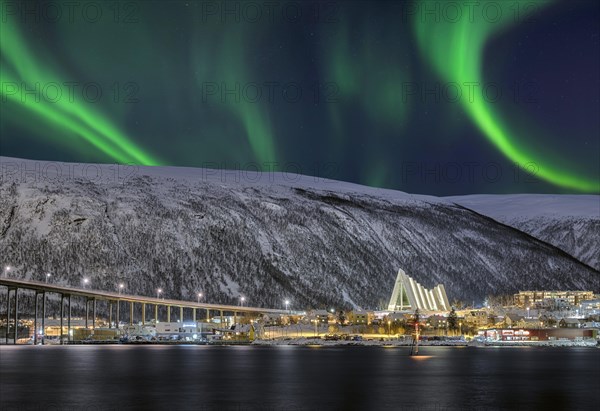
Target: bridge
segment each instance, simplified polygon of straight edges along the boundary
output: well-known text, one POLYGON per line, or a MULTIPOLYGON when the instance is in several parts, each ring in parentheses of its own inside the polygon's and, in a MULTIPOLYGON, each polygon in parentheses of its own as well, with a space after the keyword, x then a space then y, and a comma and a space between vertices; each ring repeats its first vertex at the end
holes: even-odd
POLYGON ((134 304, 141 305, 141 316, 140 321, 144 326, 147 322, 146 305, 154 306, 154 322, 159 322, 159 307, 166 307, 167 315, 166 321, 170 322, 172 308, 179 309, 179 320, 184 321, 184 309, 192 310, 192 321, 196 323, 198 310, 205 311, 206 321, 210 322, 211 312, 217 312, 220 316, 220 323, 223 324, 224 313, 232 313, 236 324, 238 314, 291 314, 288 310, 243 306, 215 304, 150 297, 57 285, 38 281, 4 278, 0 278, 0 286, 6 287, 7 291, 6 327, 6 345, 9 341, 9 328, 11 309, 11 294, 14 307, 13 315, 14 331, 14 343, 17 343, 17 327, 19 315, 19 290, 35 291, 34 339, 34 345, 37 344, 38 317, 40 317, 42 330, 45 330, 46 308, 46 293, 52 293, 60 296, 60 325, 61 335, 64 328, 65 315, 67 323, 67 340, 71 341, 71 301, 73 297, 85 299, 85 328, 88 328, 90 307, 92 312, 91 323, 91 328, 96 329, 97 307, 97 301, 106 301, 108 305, 109 317, 109 328, 112 328, 113 320, 113 304, 114 306, 114 324, 117 329, 120 322, 120 306, 124 303, 129 305, 129 324, 134 324, 134 304), (66 314, 65 311, 65 300, 67 307, 66 314))

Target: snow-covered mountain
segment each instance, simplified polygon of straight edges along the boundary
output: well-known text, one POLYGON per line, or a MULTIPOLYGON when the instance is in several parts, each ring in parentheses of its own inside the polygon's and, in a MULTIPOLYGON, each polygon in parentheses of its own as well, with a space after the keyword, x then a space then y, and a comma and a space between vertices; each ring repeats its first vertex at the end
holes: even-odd
POLYGON ((459 197, 446 197, 446 199, 456 203, 518 229, 555 246, 563 250, 596 269, 600 271, 600 196, 594 195, 543 195, 522 194, 518 195, 475 195, 459 197))
POLYGON ((203 292, 207 301, 235 303, 242 294, 250 305, 280 307, 288 297, 296 308, 355 306, 375 308, 388 300, 399 266, 427 288, 443 282, 451 299, 482 301, 486 295, 515 292, 522 289, 597 289, 600 273, 555 247, 448 200, 290 174, 229 171, 168 167, 130 167, 40 162, 0 157, 0 234, 1 262, 15 266, 10 275, 41 280, 45 272, 53 272, 53 281, 78 286, 84 276, 91 278, 93 288, 113 290, 120 281, 126 282, 128 292, 151 296, 159 286, 167 297, 195 300, 196 292, 203 292))

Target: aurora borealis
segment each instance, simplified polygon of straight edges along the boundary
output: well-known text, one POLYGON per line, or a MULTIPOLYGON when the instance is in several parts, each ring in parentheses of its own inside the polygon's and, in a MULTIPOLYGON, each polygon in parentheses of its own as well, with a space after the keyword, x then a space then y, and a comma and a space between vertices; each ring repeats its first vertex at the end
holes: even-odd
POLYGON ((296 172, 417 193, 444 195, 521 192, 596 193, 600 191, 600 156, 599 5, 594 1, 452 2, 221 2, 209 1, 139 2, 22 2, 1 0, 0 148, 1 155, 48 160, 235 168, 254 167, 296 172))

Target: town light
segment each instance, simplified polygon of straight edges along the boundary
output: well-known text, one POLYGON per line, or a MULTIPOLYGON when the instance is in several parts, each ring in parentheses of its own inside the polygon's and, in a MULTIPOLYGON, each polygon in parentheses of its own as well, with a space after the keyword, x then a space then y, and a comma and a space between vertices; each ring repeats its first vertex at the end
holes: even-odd
POLYGON ((284 303, 285 303, 286 309, 288 312, 289 310, 289 306, 290 302, 287 298, 284 303))

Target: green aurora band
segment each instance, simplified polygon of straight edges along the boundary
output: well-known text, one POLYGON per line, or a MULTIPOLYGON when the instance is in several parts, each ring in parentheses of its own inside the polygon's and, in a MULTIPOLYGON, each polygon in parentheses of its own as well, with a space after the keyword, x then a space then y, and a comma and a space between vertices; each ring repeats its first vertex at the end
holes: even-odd
MULTIPOLYGON (((479 2, 471 20, 465 13, 455 22, 440 18, 437 22, 431 17, 427 18, 419 13, 415 14, 414 24, 417 40, 422 53, 430 62, 438 73, 445 81, 463 84, 471 82, 482 84, 485 79, 482 72, 484 48, 488 40, 515 20, 514 2, 492 2, 497 6, 501 6, 502 13, 497 22, 491 15, 485 20, 481 12, 488 2, 479 2)), ((518 141, 507 125, 503 124, 498 113, 493 110, 491 104, 485 101, 481 93, 473 93, 473 100, 461 99, 464 109, 493 145, 511 160, 522 166, 533 163, 538 167, 537 176, 558 186, 586 192, 600 192, 600 182, 560 170, 550 161, 542 159, 518 141)), ((550 2, 536 0, 536 6, 542 6, 550 2)), ((427 0, 422 0, 418 6, 426 7, 427 0)))
POLYGON ((39 102, 32 98, 22 98, 19 92, 15 93, 6 85, 14 84, 20 89, 34 90, 41 85, 56 84, 64 84, 60 77, 53 74, 47 63, 43 65, 38 62, 28 48, 27 43, 20 34, 19 29, 9 18, 0 25, 0 38, 2 39, 0 77, 2 100, 16 103, 33 116, 32 121, 39 120, 75 134, 107 155, 113 160, 122 163, 133 163, 141 165, 159 165, 163 162, 147 153, 137 145, 98 111, 86 107, 76 101, 69 101, 64 98, 59 98, 55 101, 49 101, 41 96, 39 102))
MULTIPOLYGON (((322 35, 326 40, 322 51, 328 81, 334 80, 336 96, 339 100, 338 104, 329 104, 329 117, 333 131, 330 135, 339 147, 348 142, 347 135, 351 133, 353 127, 347 123, 357 112, 370 124, 371 142, 365 149, 366 161, 363 162, 360 172, 361 183, 382 187, 389 176, 388 168, 381 160, 385 154, 384 144, 378 144, 378 137, 388 135, 390 131, 397 135, 402 132, 408 120, 409 108, 408 104, 402 101, 401 89, 403 83, 411 80, 402 34, 402 28, 393 21, 394 16, 389 16, 385 25, 377 26, 366 17, 367 10, 358 18, 342 11, 338 23, 332 27, 325 25, 322 35), (396 47, 391 53, 386 44, 381 42, 382 37, 393 43, 396 47)), ((337 149, 336 154, 343 159, 343 149, 337 149)))
POLYGON ((233 90, 237 87, 241 88, 250 83, 253 78, 248 67, 251 60, 246 54, 252 51, 251 43, 259 42, 263 34, 261 30, 248 24, 241 23, 224 30, 217 25, 200 21, 199 16, 194 16, 193 24, 196 28, 190 53, 190 60, 194 63, 195 80, 198 94, 203 94, 203 88, 207 83, 216 86, 218 90, 215 103, 231 113, 243 129, 248 145, 256 161, 263 163, 275 163, 278 157, 274 141, 274 136, 268 111, 260 101, 253 101, 243 98, 236 98, 226 94, 222 94, 222 89, 233 90))

